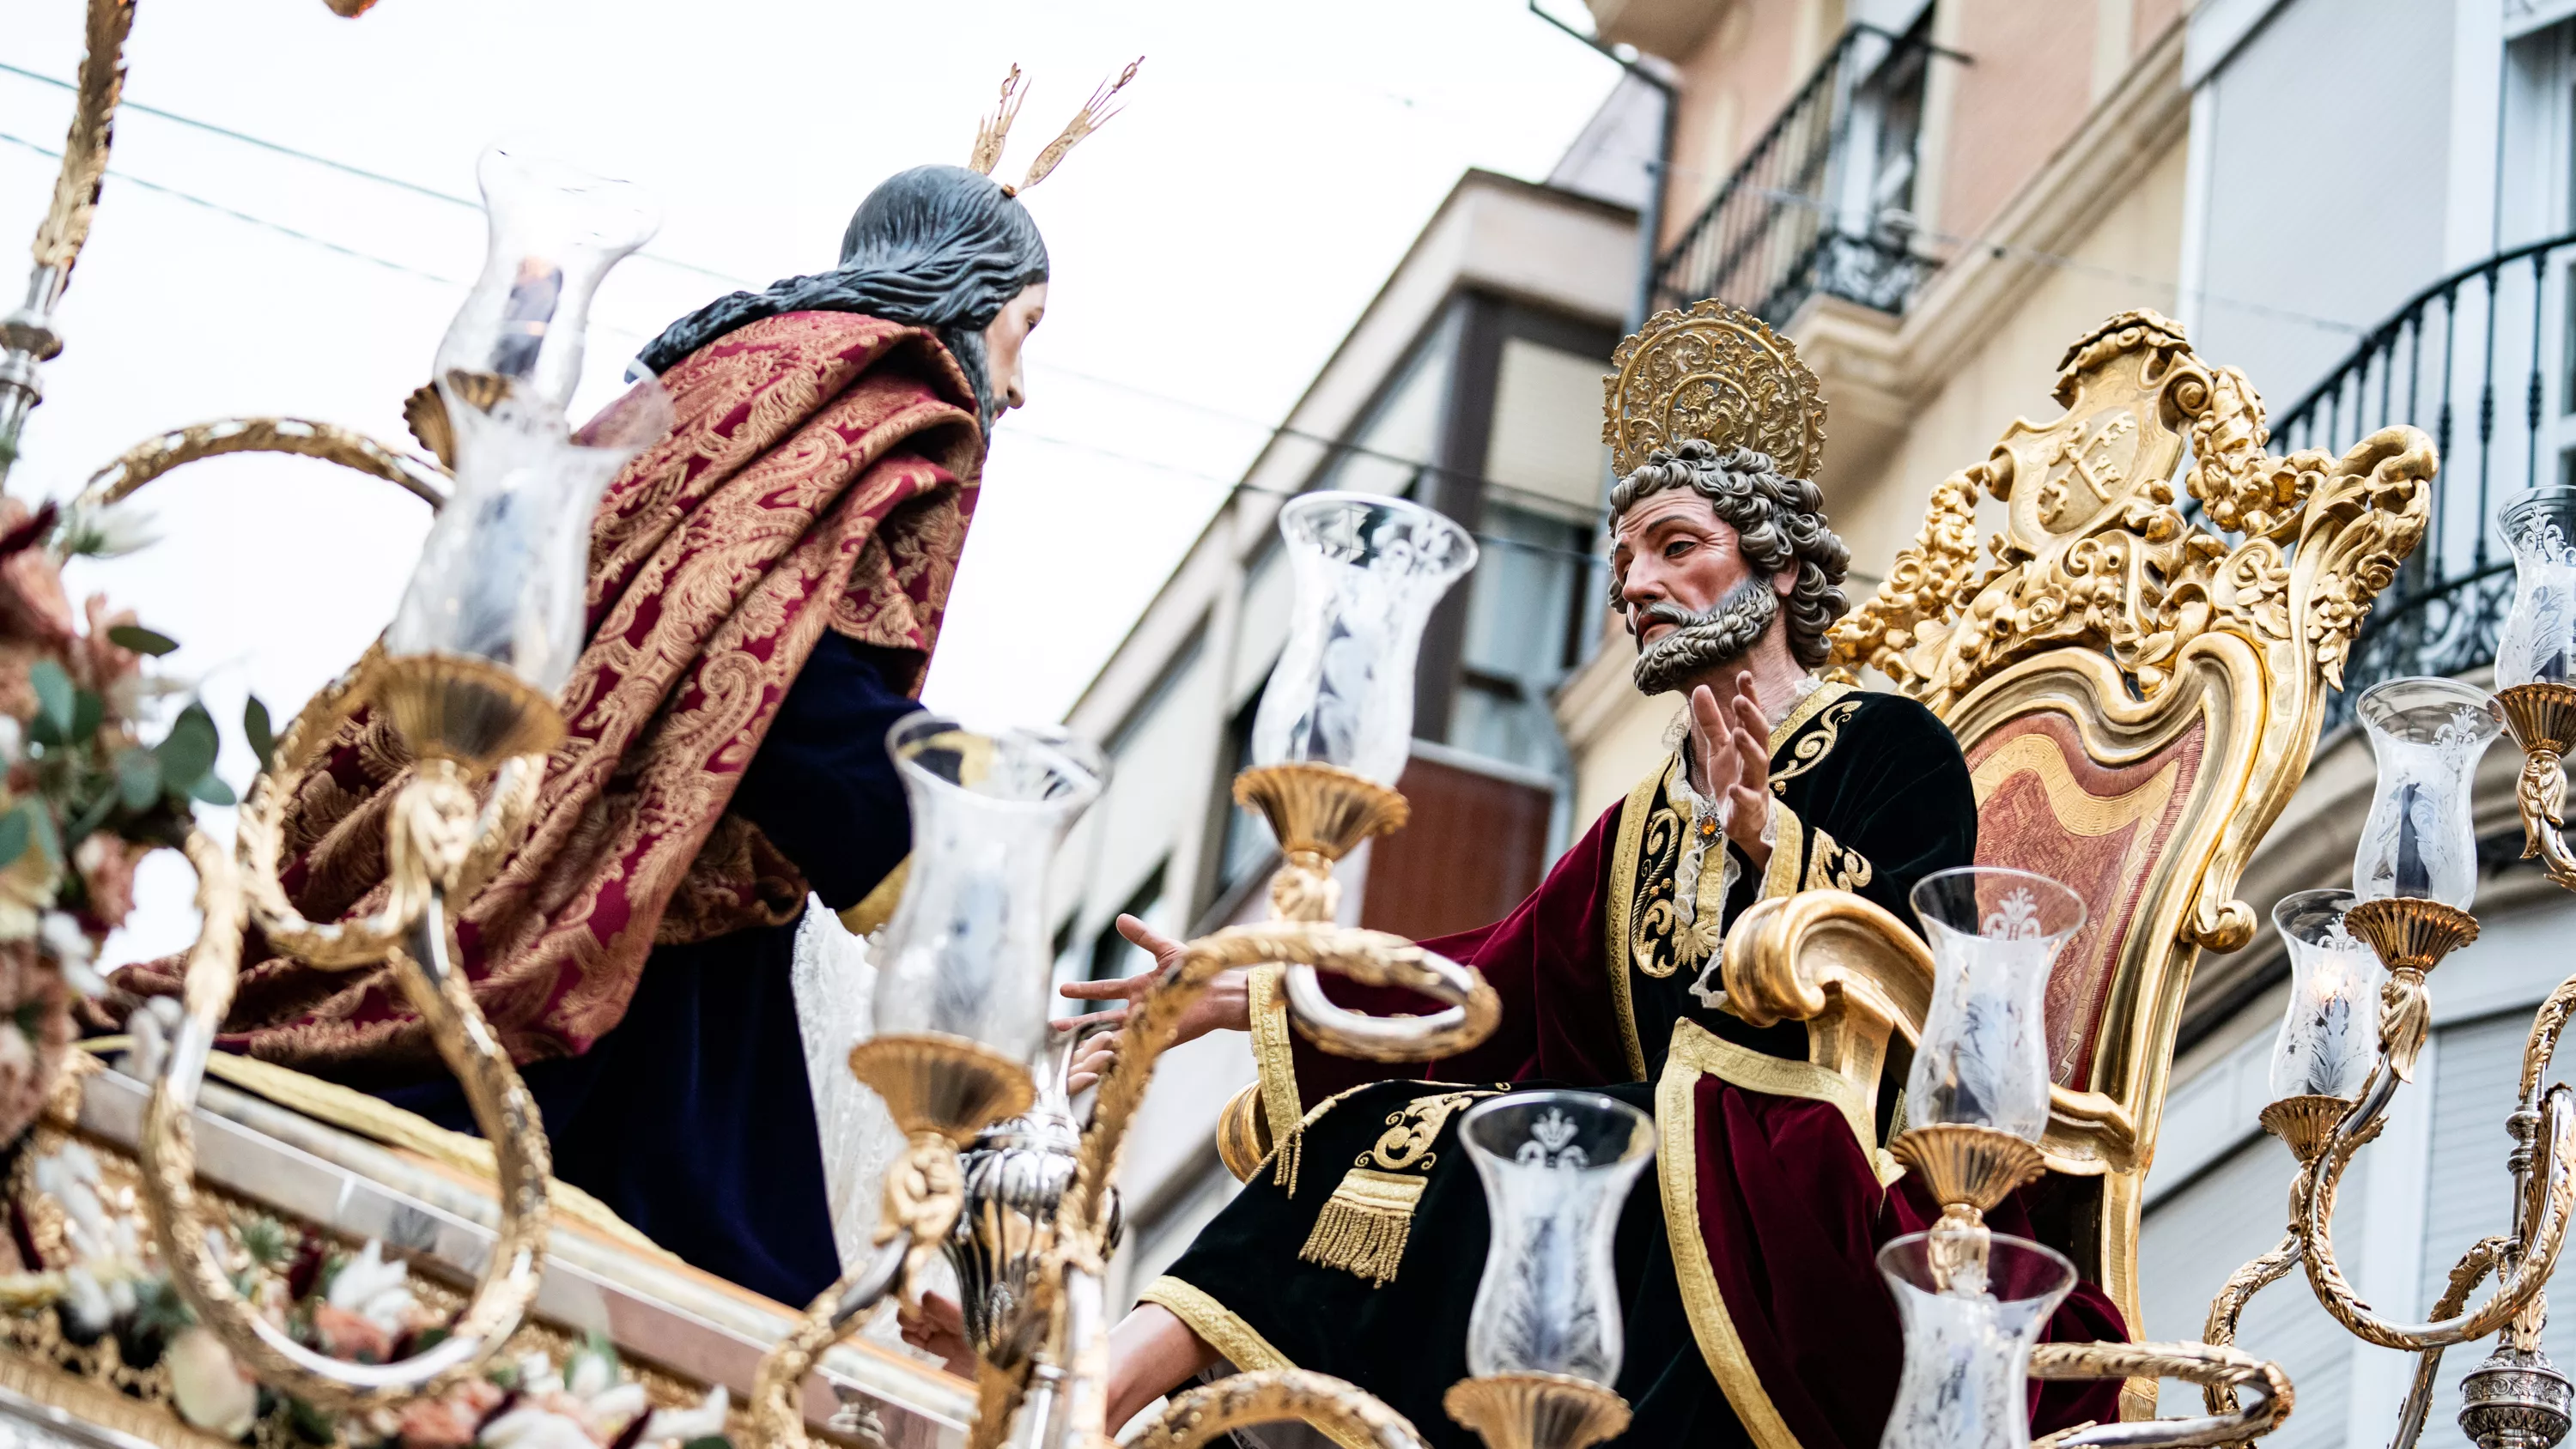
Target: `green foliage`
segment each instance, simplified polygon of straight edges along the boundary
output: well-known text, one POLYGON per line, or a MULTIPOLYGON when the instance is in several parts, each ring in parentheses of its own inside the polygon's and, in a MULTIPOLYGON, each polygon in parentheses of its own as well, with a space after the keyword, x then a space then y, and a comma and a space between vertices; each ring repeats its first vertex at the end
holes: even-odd
POLYGON ((133 1325, 140 1334, 165 1342, 194 1325, 194 1315, 178 1292, 166 1277, 152 1276, 137 1280, 133 1285, 136 1299, 133 1325))
POLYGON ((265 1216, 244 1216, 237 1221, 236 1227, 243 1249, 256 1262, 265 1267, 278 1268, 287 1265, 295 1250, 295 1237, 276 1219, 265 1216))
POLYGON ((255 694, 247 698, 243 720, 245 739, 257 758, 260 770, 264 772, 273 769, 277 743, 269 710, 255 694))
POLYGON ((39 744, 61 745, 72 737, 76 714, 76 691, 66 671, 53 659, 41 659, 30 668, 30 683, 38 699, 39 709, 29 735, 39 744))
POLYGON ((107 633, 110 641, 126 649, 151 657, 161 657, 174 651, 179 647, 176 641, 156 631, 136 625, 127 624, 111 627, 107 633))

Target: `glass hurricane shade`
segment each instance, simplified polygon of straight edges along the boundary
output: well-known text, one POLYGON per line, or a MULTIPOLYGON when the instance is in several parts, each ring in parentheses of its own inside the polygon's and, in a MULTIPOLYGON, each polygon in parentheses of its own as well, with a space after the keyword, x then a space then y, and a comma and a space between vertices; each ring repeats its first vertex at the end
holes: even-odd
POLYGON ((1108 767, 1096 748, 1059 732, 1013 729, 985 734, 926 711, 908 716, 890 731, 887 742, 906 789, 914 838, 908 874, 897 910, 870 950, 878 966, 873 1025, 879 1035, 928 1033, 968 1039, 1035 1067, 1047 1047, 1052 953, 1045 915, 1046 889, 1052 865, 1069 829, 1102 790, 1108 767))
POLYGON ((1256 766, 1310 760, 1337 765, 1392 788, 1404 769, 1411 743, 1416 653, 1429 615, 1446 591, 1476 563, 1477 545, 1459 525, 1429 509, 1401 499, 1356 493, 1318 492, 1297 497, 1282 507, 1278 523, 1289 551, 1295 594, 1289 637, 1257 709, 1252 742, 1256 766))
POLYGON ((1480 1103, 1463 1117, 1458 1135, 1483 1182, 1491 1226, 1488 1255, 1471 1311, 1467 1344, 1468 1370, 1478 1376, 1512 1373, 1561 1373, 1609 1387, 1623 1357, 1623 1336, 1611 1241, 1624 1201, 1655 1149, 1651 1122, 1643 1112, 1607 1096, 1581 1091, 1517 1092, 1480 1103))
POLYGON ((2273 910, 2273 922, 2286 947, 2291 966, 2290 999, 2270 1058, 2269 1085, 2271 1100, 2307 1095, 2355 1098, 2377 1056, 2378 999, 2384 972, 2373 950, 2346 931, 2342 916, 2358 899, 2347 889, 2316 889, 2288 895, 2273 910))
POLYGON ((2471 805, 2471 778, 2478 761, 2503 726, 2494 701, 2484 690, 2444 677, 2409 677, 2385 681, 2361 693, 2355 710, 2371 741, 2377 770, 2374 793, 2356 850, 2352 874, 2354 894, 2361 900, 2398 897, 2430 899, 2466 911, 2474 902, 2478 873, 2471 805))
POLYGON ((544 694, 557 694, 568 677, 586 638, 586 593, 591 525, 605 488, 629 459, 668 430, 672 409, 658 381, 646 380, 610 405, 577 437, 567 434, 559 412, 506 397, 490 408, 454 407, 449 411, 456 441, 455 485, 434 521, 384 642, 389 655, 464 654, 506 666, 544 694))
POLYGON ((2030 1444, 2028 1363, 2038 1336, 2077 1280, 2071 1261, 2041 1244, 1998 1233, 1989 1240, 1984 1294, 1943 1293, 1936 1290, 1927 1232, 1893 1238, 1878 1253, 1879 1267, 1897 1301, 1904 1330, 1904 1351, 1896 1396, 1879 1449, 2026 1449, 2030 1444))
POLYGON ((2046 877, 2022 871, 1987 867, 1964 867, 1934 873, 1916 883, 1910 898, 1935 955, 1935 981, 1923 1033, 1905 1084, 1910 1125, 1966 1125, 1990 1128, 2036 1143, 2047 1125, 2051 1076, 2046 1048, 2044 998, 2054 955, 2085 921, 2085 904, 2071 889, 2046 877))
POLYGON ((2516 583, 2513 601, 2497 638, 2494 681, 2498 689, 2533 683, 2576 683, 2576 618, 2576 487, 2545 487, 2524 492, 2501 509, 2498 526, 2514 558, 2516 583))
POLYGON ((454 372, 507 380, 510 394, 560 417, 581 382, 589 307, 600 282, 615 263, 639 248, 657 232, 661 218, 641 187, 502 145, 484 151, 476 170, 487 214, 487 252, 483 269, 438 347, 434 375, 452 412, 464 402, 450 379, 454 372))

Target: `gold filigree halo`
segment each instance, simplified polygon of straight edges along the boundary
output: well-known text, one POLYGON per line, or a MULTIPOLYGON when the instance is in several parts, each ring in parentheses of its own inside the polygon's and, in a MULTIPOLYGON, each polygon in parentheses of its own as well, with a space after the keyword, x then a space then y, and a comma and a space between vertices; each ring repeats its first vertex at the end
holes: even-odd
POLYGON ((1658 449, 1669 450, 1695 438, 1722 448, 1742 446, 1767 454, 1782 475, 1814 482, 1822 465, 1826 408, 1817 379, 1799 359, 1794 345, 1750 313, 1709 298, 1687 309, 1660 311, 1616 349, 1605 383, 1604 441, 1611 447, 1614 473, 1624 477, 1658 449))
MULTIPOLYGON (((1072 148, 1110 120, 1120 109, 1111 104, 1114 97, 1134 79, 1143 61, 1141 55, 1114 77, 1102 83, 1060 133, 1038 155, 1017 185, 1003 183, 1004 195, 1014 196, 1035 186, 1056 168, 1072 148)), ((1027 95, 1021 70, 1015 63, 1002 83, 994 111, 982 121, 967 166, 989 177, 1001 158, 1011 128, 1027 95)))

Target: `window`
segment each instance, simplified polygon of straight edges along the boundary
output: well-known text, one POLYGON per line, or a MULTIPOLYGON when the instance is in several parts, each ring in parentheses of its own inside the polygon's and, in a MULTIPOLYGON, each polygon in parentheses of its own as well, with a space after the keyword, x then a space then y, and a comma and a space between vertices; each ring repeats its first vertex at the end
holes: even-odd
POLYGON ((1273 841, 1268 824, 1257 812, 1234 802, 1227 782, 1253 764, 1253 727, 1260 699, 1257 692, 1245 701, 1227 727, 1225 754, 1226 775, 1219 785, 1219 808, 1223 811, 1212 898, 1222 898, 1270 859, 1273 841))
MULTIPOLYGON (((1094 981, 1124 979, 1152 968, 1151 955, 1129 942, 1118 930, 1114 915, 1094 938, 1087 978, 1094 981)), ((1174 929, 1166 899, 1166 862, 1158 865, 1123 905, 1119 914, 1134 915, 1159 932, 1169 933, 1174 929)))

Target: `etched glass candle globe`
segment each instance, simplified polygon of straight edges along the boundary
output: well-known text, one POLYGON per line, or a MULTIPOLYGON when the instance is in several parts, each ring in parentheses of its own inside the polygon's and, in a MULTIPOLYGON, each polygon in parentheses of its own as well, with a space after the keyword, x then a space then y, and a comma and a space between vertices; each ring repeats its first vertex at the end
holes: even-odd
POLYGON ((2085 904, 2071 889, 2042 875, 1992 867, 1964 867, 1934 873, 1915 884, 1910 900, 1926 931, 1935 960, 1935 982, 1922 1036, 1906 1084, 1908 1124, 1913 1127, 1952 1125, 1988 1128, 2036 1144, 2048 1123, 2050 1078, 2043 1001, 2054 956, 2085 922, 2085 904))
POLYGON ((1478 1104, 1462 1119, 1459 1134, 1485 1188, 1491 1228, 1487 1261, 1470 1314, 1467 1347, 1468 1368, 1474 1375, 1559 1374, 1609 1386, 1616 1378, 1625 1347, 1611 1242, 1623 1202, 1655 1150, 1651 1121, 1639 1110, 1602 1094, 1578 1091, 1517 1092, 1478 1104))
POLYGON ((1315 762, 1338 766, 1391 788, 1410 757, 1415 661, 1425 624, 1442 595, 1476 563, 1477 545, 1458 524, 1423 506, 1391 497, 1320 491, 1294 498, 1281 509, 1279 524, 1290 555, 1295 591, 1290 635, 1259 704, 1251 745, 1256 765, 1315 762))
POLYGON ((2514 598, 2497 640, 2494 681, 2498 690, 2529 684, 2572 684, 2576 674, 2576 488, 2546 487, 2524 492, 2499 512, 2499 528, 2513 556, 2516 578, 2514 598))
POLYGON ((2347 889, 2317 889, 2286 896, 2273 911, 2274 924, 2287 949, 2292 970, 2290 998, 2270 1059, 2269 1086, 2272 1101, 2304 1096, 2356 1097, 2377 1055, 2377 1016, 2384 971, 2373 949, 2347 932, 2342 917, 2357 898, 2347 889))
POLYGON ((2394 897, 2428 899, 2465 911, 2472 905, 2477 887, 2476 837, 2471 812, 2471 781, 2478 760, 2503 727, 2494 702, 2485 691, 2455 680, 2431 676, 2390 679, 2363 692, 2355 710, 2371 741, 2377 768, 2376 786, 2353 861, 2353 891, 2363 901, 2394 897))
POLYGON ((1946 1279, 1933 1233, 1914 1233, 1891 1240, 1878 1253, 1878 1266, 1897 1302, 1904 1327, 1904 1351, 1896 1397, 1879 1449, 2029 1449, 2029 1362, 2040 1332, 2078 1280, 2072 1262, 2044 1245, 2011 1236, 1994 1235, 1986 1246, 1984 1290, 1961 1293, 1946 1279))

